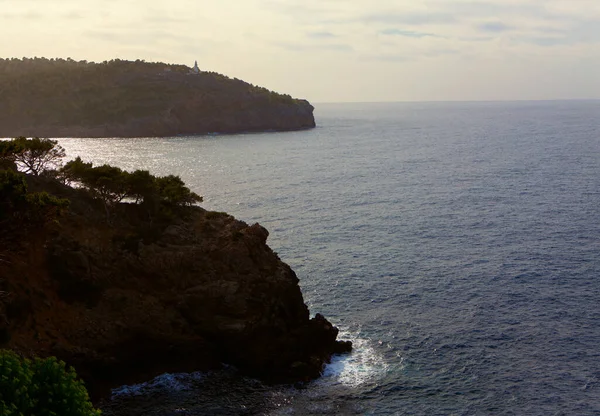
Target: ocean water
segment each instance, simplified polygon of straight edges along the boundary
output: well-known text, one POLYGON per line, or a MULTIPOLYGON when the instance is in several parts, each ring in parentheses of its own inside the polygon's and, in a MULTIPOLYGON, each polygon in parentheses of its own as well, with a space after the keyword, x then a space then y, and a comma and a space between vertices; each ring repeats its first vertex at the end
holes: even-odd
POLYGON ((268 386, 236 375, 234 369, 204 374, 163 375, 150 383, 117 390, 107 412, 129 407, 126 414, 178 415, 600 415, 600 101, 559 102, 316 104, 317 129, 299 132, 219 136, 132 139, 60 139, 69 154, 99 163, 106 162, 128 169, 147 169, 156 174, 178 173, 193 190, 205 196, 204 208, 228 212, 249 223, 259 222, 270 230, 269 245, 297 272, 306 301, 313 313, 321 312, 341 329, 342 338, 354 340, 355 352, 334 358, 321 379, 304 386, 268 386))

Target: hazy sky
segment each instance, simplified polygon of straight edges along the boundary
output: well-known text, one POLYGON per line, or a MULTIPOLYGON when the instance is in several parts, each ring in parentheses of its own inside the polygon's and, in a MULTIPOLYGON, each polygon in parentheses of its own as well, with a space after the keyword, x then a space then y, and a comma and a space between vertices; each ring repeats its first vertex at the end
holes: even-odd
POLYGON ((114 58, 162 61, 192 65, 196 58, 201 69, 212 70, 315 102, 364 101, 552 99, 571 98, 600 98, 600 0, 212 0, 0 0, 0 57, 42 56, 97 61, 114 58))

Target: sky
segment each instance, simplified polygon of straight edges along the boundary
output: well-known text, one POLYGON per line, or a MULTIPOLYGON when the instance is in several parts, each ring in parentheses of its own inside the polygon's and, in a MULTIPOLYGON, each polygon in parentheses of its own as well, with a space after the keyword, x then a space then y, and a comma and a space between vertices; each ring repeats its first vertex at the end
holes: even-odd
POLYGON ((101 61, 115 58, 178 63, 193 66, 195 59, 202 70, 214 71, 313 102, 438 101, 489 100, 592 99, 600 99, 600 0, 221 0, 0 0, 0 57, 70 57, 76 60, 101 61))

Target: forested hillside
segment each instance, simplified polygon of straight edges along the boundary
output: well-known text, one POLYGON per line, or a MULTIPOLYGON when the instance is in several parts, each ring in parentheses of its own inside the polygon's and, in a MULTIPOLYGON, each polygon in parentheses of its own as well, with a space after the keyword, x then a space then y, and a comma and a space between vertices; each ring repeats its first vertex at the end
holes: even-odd
POLYGON ((0 137, 36 134, 49 137, 80 136, 144 136, 274 130, 290 130, 314 127, 312 107, 306 102, 212 72, 190 73, 190 68, 183 65, 117 60, 95 63, 66 59, 25 58, 21 59, 0 59, 0 137))

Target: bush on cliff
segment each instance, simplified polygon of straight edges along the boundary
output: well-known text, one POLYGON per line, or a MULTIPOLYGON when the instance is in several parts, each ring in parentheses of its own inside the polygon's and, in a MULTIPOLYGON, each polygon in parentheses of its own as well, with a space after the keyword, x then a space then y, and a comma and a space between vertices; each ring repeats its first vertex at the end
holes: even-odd
POLYGON ((59 175, 66 182, 78 185, 88 190, 94 196, 102 200, 108 209, 117 203, 127 199, 143 205, 152 212, 157 211, 160 206, 169 207, 189 206, 202 201, 202 197, 191 191, 178 176, 170 175, 162 177, 157 177, 144 170, 137 170, 131 173, 109 165, 103 165, 94 167, 92 163, 85 163, 79 157, 69 162, 60 170, 59 175))
POLYGON ((0 220, 6 219, 10 217, 16 220, 26 220, 33 223, 46 222, 55 219, 70 204, 67 199, 58 198, 45 192, 38 192, 32 193, 28 191, 27 183, 23 174, 9 170, 0 170, 0 220))
POLYGON ((155 177, 157 193, 156 193, 160 200, 162 202, 172 206, 189 206, 202 201, 202 197, 201 197, 187 188, 179 176, 171 175, 163 177, 155 177))
POLYGON ((0 140, 0 169, 4 169, 17 170, 17 166, 14 160, 14 155, 18 150, 18 146, 14 140, 7 141, 3 140, 0 140))
POLYGON ((66 184, 74 185, 87 190, 93 197, 103 201, 108 218, 115 206, 125 199, 144 206, 150 216, 159 213, 170 217, 178 207, 193 205, 202 201, 202 197, 191 191, 178 176, 172 175, 157 177, 144 170, 137 170, 131 173, 107 164, 99 166, 84 162, 79 157, 69 162, 58 170, 54 170, 62 165, 62 160, 65 156, 65 151, 56 141, 45 139, 21 137, 6 141, 0 141, 0 220, 11 215, 36 221, 45 221, 53 218, 69 205, 69 200, 57 198, 45 192, 35 193, 28 193, 26 177, 17 170, 36 176, 43 175, 61 180, 66 184))
POLYGON ((93 196, 102 200, 108 205, 113 205, 122 201, 128 194, 128 186, 125 173, 120 168, 111 166, 106 164, 100 166, 94 167, 92 163, 84 163, 79 156, 74 160, 69 162, 63 167, 59 173, 63 178, 69 182, 77 184, 87 189, 93 196))
POLYGON ((37 138, 29 139, 23 137, 19 137, 8 141, 0 141, 0 158, 4 164, 13 163, 22 171, 37 176, 46 171, 60 167, 62 158, 66 156, 65 150, 55 140, 37 138))
POLYGON ((6 209, 15 207, 23 201, 27 192, 27 186, 24 175, 15 172, 10 170, 0 170, 0 205, 6 209))
POLYGON ((100 415, 100 411, 93 408, 86 388, 78 378, 73 368, 66 368, 65 363, 53 357, 45 359, 35 358, 33 361, 21 358, 11 351, 0 350, 0 415, 5 416, 24 416, 28 415, 43 416, 93 416, 100 415))

